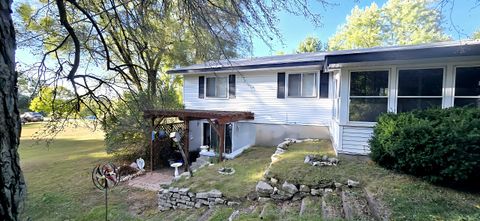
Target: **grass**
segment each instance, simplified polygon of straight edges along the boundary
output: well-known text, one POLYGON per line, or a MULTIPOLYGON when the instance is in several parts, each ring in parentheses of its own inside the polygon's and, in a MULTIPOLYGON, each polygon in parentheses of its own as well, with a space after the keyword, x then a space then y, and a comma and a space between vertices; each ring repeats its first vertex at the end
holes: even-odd
MULTIPOLYGON (((79 127, 75 128, 69 127, 58 135, 56 139, 48 146, 43 142, 38 143, 31 137, 41 129, 42 123, 33 123, 22 126, 21 143, 19 150, 21 166, 26 180, 27 188, 27 199, 22 219, 41 220, 100 220, 104 218, 104 193, 94 188, 91 179, 91 170, 97 164, 107 162, 111 160, 104 150, 103 134, 99 131, 94 132, 85 127, 79 127)), ((128 211, 127 195, 132 191, 122 187, 117 187, 109 193, 109 220, 137 220, 128 211)))
MULTIPOLYGON (((21 144, 20 148, 21 164, 27 183, 27 199, 22 220, 102 220, 104 216, 103 192, 95 189, 91 183, 90 172, 94 165, 112 160, 111 156, 105 153, 103 134, 99 131, 93 132, 84 127, 66 128, 48 148, 44 143, 36 143, 31 136, 39 130, 42 123, 26 124, 22 130, 21 144)), ((339 156, 340 164, 335 167, 314 167, 302 163, 306 154, 326 155, 333 156, 330 144, 326 141, 292 145, 271 168, 269 175, 278 178, 281 182, 285 180, 298 183, 313 184, 331 181, 344 182, 348 179, 359 180, 363 189, 367 189, 388 206, 392 220, 480 220, 480 195, 476 193, 468 193, 433 185, 420 179, 386 170, 377 166, 371 161, 356 157, 339 156)), ((263 173, 270 162, 270 157, 275 148, 259 147, 252 147, 236 159, 200 169, 193 178, 181 180, 174 185, 181 186, 189 186, 195 191, 203 191, 215 188, 220 190, 229 198, 244 199, 249 192, 253 191, 258 180, 262 179, 263 173), (237 171, 234 175, 220 175, 216 171, 223 166, 232 167, 237 171)), ((109 220, 196 220, 209 209, 205 208, 197 210, 180 210, 160 213, 156 209, 156 196, 154 192, 134 190, 120 185, 109 192, 109 220)), ((268 204, 263 214, 265 220, 321 220, 320 201, 308 199, 304 216, 298 217, 298 203, 287 206, 272 203, 268 204)), ((234 209, 225 207, 219 207, 214 209, 209 220, 225 220, 234 209)), ((239 215, 239 220, 258 220, 262 209, 261 205, 249 213, 239 215)), ((246 208, 252 204, 245 202, 239 208, 246 208)))
POLYGON ((184 187, 188 186, 194 191, 208 191, 215 188, 221 191, 228 198, 238 199, 246 197, 249 192, 254 191, 256 183, 261 179, 266 168, 270 162, 270 155, 274 152, 274 148, 270 147, 252 147, 244 152, 238 158, 211 166, 205 167, 197 171, 192 178, 186 179, 182 179, 174 184, 175 186, 184 187), (235 174, 231 175, 222 175, 217 172, 221 167, 231 167, 235 169, 235 174))
POLYGON ((342 156, 339 157, 340 163, 338 166, 326 167, 315 167, 303 163, 304 156, 308 154, 327 155, 332 155, 330 144, 326 141, 317 142, 296 144, 289 147, 288 151, 281 156, 278 162, 273 164, 269 174, 270 177, 274 177, 282 181, 287 180, 291 182, 312 185, 333 181, 345 183, 349 179, 360 181, 361 185, 386 203, 391 213, 391 218, 395 220, 480 220, 480 194, 476 193, 468 193, 444 187, 433 185, 418 178, 407 175, 397 173, 381 168, 371 161, 362 157, 342 156))

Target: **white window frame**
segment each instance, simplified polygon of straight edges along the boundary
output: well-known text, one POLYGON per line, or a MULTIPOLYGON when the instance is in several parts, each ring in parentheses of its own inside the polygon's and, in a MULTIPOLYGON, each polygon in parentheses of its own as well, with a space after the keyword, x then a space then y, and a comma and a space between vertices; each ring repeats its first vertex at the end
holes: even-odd
POLYGON ((205 98, 212 99, 228 99, 229 97, 229 81, 228 76, 205 76, 205 85, 204 90, 205 98), (218 92, 217 91, 216 84, 217 78, 225 78, 226 80, 226 84, 225 91, 226 95, 225 97, 221 97, 217 96, 218 92), (209 96, 207 95, 208 85, 208 79, 211 78, 215 79, 215 96, 209 96))
POLYGON ((348 125, 357 126, 355 125, 362 126, 373 126, 377 123, 376 122, 368 121, 351 121, 350 118, 350 108, 351 98, 382 98, 387 99, 387 113, 389 110, 390 102, 391 102, 389 98, 390 92, 391 94, 390 82, 392 78, 392 73, 391 68, 377 67, 379 68, 363 69, 354 69, 348 70, 348 80, 347 87, 348 103, 346 111, 346 115, 347 123, 348 125), (387 95, 383 96, 352 96, 350 95, 351 83, 351 76, 352 72, 372 72, 374 71, 386 71, 388 72, 387 77, 388 75, 387 86, 387 95))
POLYGON ((291 98, 317 98, 319 94, 318 92, 318 88, 319 89, 317 85, 319 82, 319 72, 317 71, 305 71, 303 72, 295 72, 287 73, 286 86, 286 97, 291 98), (300 82, 300 91, 302 94, 303 88, 303 75, 306 74, 314 74, 314 93, 316 93, 312 96, 301 96, 303 95, 297 96, 290 96, 289 93, 290 75, 294 75, 295 74, 299 74, 301 75, 300 82))
POLYGON ((457 96, 455 95, 456 89, 456 84, 457 68, 480 68, 480 64, 474 64, 470 65, 455 65, 453 68, 453 91, 452 98, 453 96, 452 103, 452 107, 455 107, 455 99, 458 98, 465 98, 480 99, 480 95, 478 96, 457 96))
POLYGON ((398 113, 398 100, 402 98, 411 98, 416 99, 427 98, 434 98, 438 99, 438 98, 442 99, 441 101, 440 108, 444 108, 445 90, 446 85, 447 69, 445 66, 415 66, 411 67, 407 66, 400 66, 396 68, 395 90, 395 98, 394 113, 398 113), (441 69, 443 70, 442 77, 442 92, 440 96, 400 96, 398 95, 399 89, 399 85, 400 71, 405 70, 421 70, 424 69, 441 69))

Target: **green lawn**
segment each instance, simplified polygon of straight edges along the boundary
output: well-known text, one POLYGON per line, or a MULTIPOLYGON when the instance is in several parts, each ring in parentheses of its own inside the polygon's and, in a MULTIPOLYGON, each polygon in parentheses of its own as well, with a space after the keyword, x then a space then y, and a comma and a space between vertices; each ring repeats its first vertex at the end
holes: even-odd
POLYGON ((188 186, 195 191, 208 191, 214 188, 219 190, 229 198, 245 198, 249 192, 254 191, 256 183, 262 178, 265 170, 271 161, 270 157, 276 148, 271 147, 251 147, 234 160, 225 161, 225 162, 202 168, 195 173, 193 178, 180 180, 179 182, 175 182, 174 185, 181 187, 188 186), (216 171, 225 166, 234 168, 236 172, 232 175, 221 175, 216 171))
MULTIPOLYGON (((91 170, 96 164, 110 161, 111 157, 104 152, 103 134, 99 131, 93 132, 83 127, 69 127, 57 136, 56 140, 48 147, 43 143, 35 143, 31 136, 40 129, 41 123, 28 124, 23 127, 20 150, 21 163, 26 179, 28 192, 26 205, 22 220, 29 218, 33 220, 102 220, 104 216, 103 193, 93 187, 90 176, 91 170)), ((287 179, 292 182, 310 184, 332 181, 344 182, 348 179, 361 181, 362 188, 366 188, 387 205, 394 220, 480 220, 480 195, 463 192, 433 185, 411 176, 395 173, 376 166, 373 162, 357 157, 340 156, 340 164, 335 167, 313 167, 302 162, 306 154, 334 155, 328 141, 317 142, 292 145, 271 168, 269 175, 278 178, 282 182, 287 179)), ((254 190, 256 182, 261 179, 264 171, 270 163, 270 157, 276 148, 268 147, 252 147, 236 159, 200 169, 194 177, 176 182, 176 186, 189 186, 197 192, 214 188, 221 190, 227 197, 243 200, 248 193, 254 190), (227 176, 218 174, 217 169, 223 166, 233 167, 236 171, 235 175, 227 176)), ((156 211, 156 196, 154 192, 134 190, 123 186, 118 186, 110 192, 110 209, 109 220, 196 220, 209 209, 171 211, 162 213, 156 211)), ((272 203, 256 208, 252 211, 241 215, 239 220, 258 220, 262 209, 264 220, 319 220, 321 212, 318 200, 308 198, 305 216, 298 217, 298 203, 287 207, 272 203)), ((226 206, 212 210, 208 220, 224 220, 235 210, 226 206)), ((251 206, 250 202, 245 202, 237 209, 241 210, 251 206)))
POLYGON ((331 155, 332 153, 329 142, 325 141, 320 142, 304 143, 291 145, 287 152, 281 156, 279 161, 273 164, 269 176, 277 178, 282 182, 285 180, 292 182, 306 184, 310 185, 314 184, 334 181, 344 183, 349 179, 360 181, 361 185, 370 191, 387 204, 392 214, 392 218, 396 220, 480 220, 480 194, 467 193, 443 187, 436 186, 415 177, 400 174, 381 168, 371 161, 362 157, 344 156, 339 156, 340 162, 339 166, 325 167, 315 167, 303 163, 305 154, 331 155))
MULTIPOLYGON (((19 149, 21 165, 27 184, 27 199, 23 219, 31 218, 31 220, 101 220, 104 216, 104 193, 94 188, 90 177, 92 168, 99 163, 108 162, 110 158, 105 151, 102 132, 98 131, 94 132, 84 127, 69 127, 58 135, 56 139, 48 146, 43 142, 38 143, 31 138, 41 127, 42 123, 33 123, 22 126, 21 144, 19 149)), ((118 187, 110 192, 110 220, 136 220, 128 211, 128 188, 118 187)))

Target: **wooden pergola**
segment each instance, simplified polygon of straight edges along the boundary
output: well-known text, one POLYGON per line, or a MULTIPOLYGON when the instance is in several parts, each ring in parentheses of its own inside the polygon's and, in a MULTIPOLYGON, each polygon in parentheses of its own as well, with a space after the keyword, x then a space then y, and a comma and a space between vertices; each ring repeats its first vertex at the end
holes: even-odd
MULTIPOLYGON (((144 119, 150 119, 152 128, 155 128, 155 121, 158 119, 162 120, 162 119, 170 117, 177 117, 184 122, 184 136, 187 136, 184 140, 183 150, 186 155, 187 160, 188 158, 189 148, 189 141, 188 137, 189 131, 189 122, 193 120, 207 120, 211 126, 216 132, 219 137, 219 157, 221 162, 223 159, 223 154, 225 151, 225 147, 224 143, 225 135, 223 132, 226 124, 242 120, 253 120, 255 115, 251 112, 233 111, 202 110, 190 109, 180 109, 176 110, 164 109, 157 110, 144 110, 144 119)), ((153 147, 151 145, 151 152, 153 147)), ((188 159, 186 164, 188 165, 188 159)))

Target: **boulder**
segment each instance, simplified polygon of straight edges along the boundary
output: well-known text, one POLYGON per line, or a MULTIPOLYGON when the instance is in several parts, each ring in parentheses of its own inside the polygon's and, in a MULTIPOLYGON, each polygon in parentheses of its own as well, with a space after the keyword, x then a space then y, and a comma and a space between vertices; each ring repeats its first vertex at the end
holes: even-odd
POLYGON ((259 196, 268 196, 273 193, 273 187, 269 184, 263 181, 259 181, 256 186, 256 192, 257 192, 259 196))
POLYGON ((286 181, 285 181, 282 186, 282 190, 283 190, 288 193, 292 194, 292 195, 298 192, 299 191, 297 187, 293 184, 289 183, 286 181))

